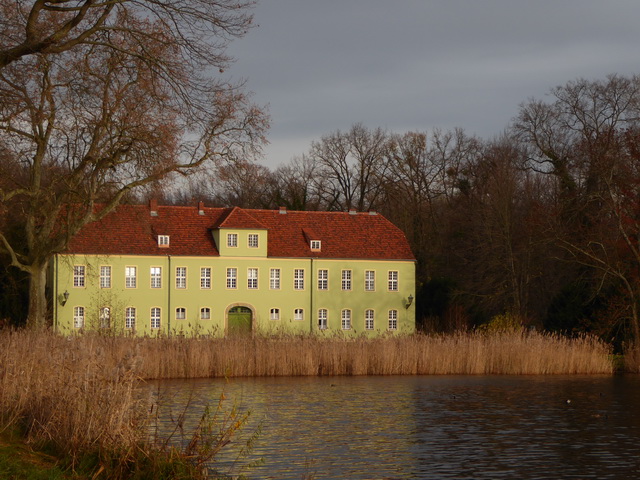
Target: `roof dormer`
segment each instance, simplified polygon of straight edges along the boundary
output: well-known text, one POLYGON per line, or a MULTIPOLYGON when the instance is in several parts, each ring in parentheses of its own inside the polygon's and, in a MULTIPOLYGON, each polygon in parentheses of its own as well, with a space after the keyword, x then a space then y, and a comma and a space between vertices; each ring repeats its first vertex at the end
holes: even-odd
POLYGON ((158 235, 157 237, 158 247, 163 248, 168 248, 170 244, 170 236, 168 235, 158 235))

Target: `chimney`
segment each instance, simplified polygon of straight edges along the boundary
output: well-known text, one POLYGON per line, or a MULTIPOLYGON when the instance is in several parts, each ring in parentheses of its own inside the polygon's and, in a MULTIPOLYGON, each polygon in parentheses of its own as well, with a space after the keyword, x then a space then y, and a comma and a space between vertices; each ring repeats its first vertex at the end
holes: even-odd
POLYGON ((152 198, 149 202, 150 214, 152 216, 158 216, 158 203, 156 198, 152 198))
POLYGON ((370 216, 374 216, 377 215, 377 212, 373 210, 369 210, 368 213, 370 216))
POLYGON ((287 208, 284 206, 280 206, 279 209, 279 213, 282 214, 286 214, 287 212, 287 208))
POLYGON ((351 215, 355 215, 357 214, 357 210, 354 208, 350 208, 349 210, 349 214, 351 215))
POLYGON ((198 204, 198 214, 202 216, 205 214, 204 211, 204 203, 203 201, 199 201, 198 204))

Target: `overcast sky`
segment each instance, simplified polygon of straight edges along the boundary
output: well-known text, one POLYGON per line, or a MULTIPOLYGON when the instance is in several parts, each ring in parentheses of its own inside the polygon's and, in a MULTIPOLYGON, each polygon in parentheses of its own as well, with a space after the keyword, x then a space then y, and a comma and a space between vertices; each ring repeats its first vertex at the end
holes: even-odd
POLYGON ((500 134, 517 113, 519 104, 530 98, 544 98, 551 88, 579 78, 602 79, 612 73, 631 75, 640 73, 640 0, 260 0, 254 12, 255 28, 244 38, 233 42, 229 51, 237 60, 228 73, 245 79, 258 104, 268 104, 272 122, 263 164, 273 168, 307 152, 312 141, 337 130, 346 130, 359 121, 369 128, 381 127, 395 133, 462 127, 467 133, 487 138, 500 134))

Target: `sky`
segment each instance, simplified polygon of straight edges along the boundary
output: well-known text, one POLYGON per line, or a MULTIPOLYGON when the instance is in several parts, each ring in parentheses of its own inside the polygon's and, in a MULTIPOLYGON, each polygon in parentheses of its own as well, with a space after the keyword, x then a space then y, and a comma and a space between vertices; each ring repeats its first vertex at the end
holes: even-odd
POLYGON ((380 127, 391 133, 428 132, 436 128, 447 130, 460 127, 468 134, 487 139, 500 135, 516 115, 520 104, 532 98, 547 99, 552 88, 580 78, 598 80, 614 73, 628 76, 640 73, 640 0, 259 0, 254 12, 255 27, 244 37, 233 42, 227 52, 237 59, 228 72, 236 79, 244 79, 257 104, 268 106, 271 124, 262 164, 274 168, 308 152, 312 142, 338 130, 345 131, 358 122, 372 129, 380 127))

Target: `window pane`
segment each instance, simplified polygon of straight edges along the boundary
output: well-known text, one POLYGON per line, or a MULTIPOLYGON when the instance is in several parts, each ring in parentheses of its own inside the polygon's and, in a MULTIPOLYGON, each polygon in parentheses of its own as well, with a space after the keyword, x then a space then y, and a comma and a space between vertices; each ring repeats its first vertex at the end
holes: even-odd
POLYGON ((351 270, 342 270, 342 290, 351 290, 351 270))
POLYGON ((227 288, 229 289, 233 289, 237 288, 237 269, 235 268, 227 268, 227 288))
POLYGON ((341 326, 343 330, 347 330, 351 329, 351 311, 347 309, 341 311, 341 326))
POLYGON ((101 266, 100 269, 100 288, 111 288, 111 266, 101 266))
POLYGON ((176 267, 176 288, 179 289, 185 289, 187 285, 187 267, 176 267))
POLYGON ((211 268, 209 267, 202 267, 201 270, 201 288, 204 289, 210 289, 211 287, 211 268))
POLYGON ((256 268, 249 268, 247 272, 247 288, 250 289, 257 289, 258 287, 258 269, 256 268))
POLYGON ((318 270, 318 289, 321 290, 328 290, 328 270, 324 269, 320 269, 322 270, 318 270))

